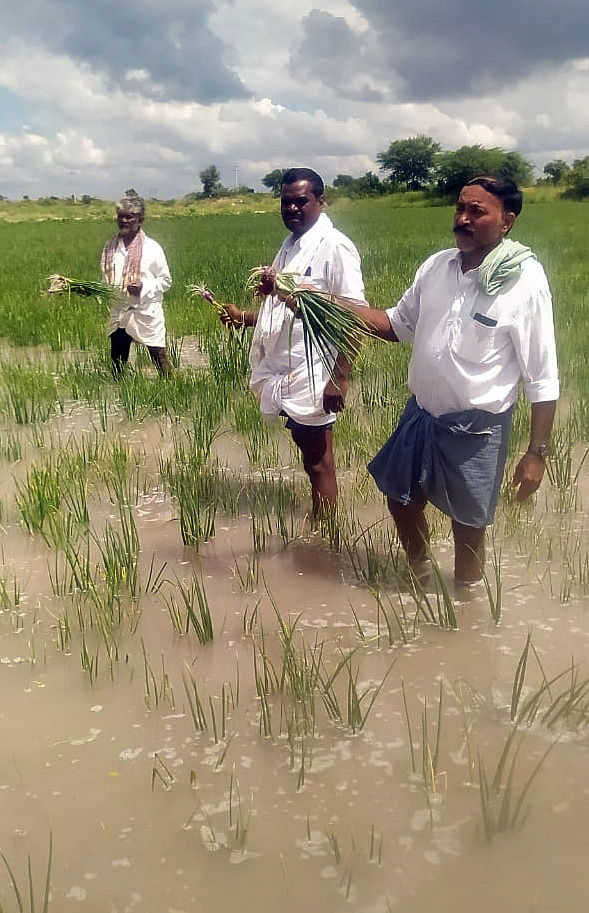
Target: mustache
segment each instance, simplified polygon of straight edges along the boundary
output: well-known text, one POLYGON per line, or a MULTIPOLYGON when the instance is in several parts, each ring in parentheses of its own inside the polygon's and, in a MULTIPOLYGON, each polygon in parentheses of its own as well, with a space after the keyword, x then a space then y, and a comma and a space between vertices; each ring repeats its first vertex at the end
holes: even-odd
POLYGON ((452 231, 456 234, 462 234, 470 236, 473 234, 472 230, 467 228, 463 226, 454 226, 452 231))

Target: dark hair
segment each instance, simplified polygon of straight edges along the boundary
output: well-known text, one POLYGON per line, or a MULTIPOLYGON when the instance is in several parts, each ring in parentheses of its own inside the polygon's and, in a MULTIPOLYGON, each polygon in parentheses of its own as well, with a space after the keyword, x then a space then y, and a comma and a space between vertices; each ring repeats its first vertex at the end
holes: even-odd
POLYGON ((318 173, 311 169, 303 167, 293 167, 286 170, 283 175, 280 186, 292 184, 298 181, 303 180, 307 181, 311 184, 314 195, 318 198, 324 194, 324 181, 318 173))
POLYGON ((523 206, 523 194, 518 188, 515 182, 510 179, 492 175, 482 175, 474 178, 466 182, 465 186, 477 185, 481 186, 490 193, 500 199, 502 203, 504 211, 513 213, 516 217, 520 214, 523 206))

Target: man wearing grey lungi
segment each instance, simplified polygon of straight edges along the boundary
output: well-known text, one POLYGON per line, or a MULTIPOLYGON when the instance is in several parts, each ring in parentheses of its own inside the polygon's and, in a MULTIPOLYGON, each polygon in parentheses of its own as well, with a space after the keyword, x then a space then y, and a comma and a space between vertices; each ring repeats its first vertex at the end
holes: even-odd
POLYGON ((528 247, 506 238, 522 208, 522 194, 511 180, 485 175, 469 181, 460 192, 454 218, 456 248, 435 253, 420 266, 412 284, 395 307, 385 310, 358 308, 348 302, 340 302, 359 314, 375 335, 386 340, 413 343, 408 382, 412 395, 394 433, 367 467, 385 496, 410 565, 418 569, 429 550, 429 531, 424 509, 428 500, 451 518, 455 549, 455 581, 459 584, 475 583, 483 576, 485 529, 493 520, 506 460, 512 414, 520 383, 531 406, 531 431, 528 449, 517 465, 513 479, 520 502, 532 494, 541 484, 559 390, 551 296, 544 270, 528 247))

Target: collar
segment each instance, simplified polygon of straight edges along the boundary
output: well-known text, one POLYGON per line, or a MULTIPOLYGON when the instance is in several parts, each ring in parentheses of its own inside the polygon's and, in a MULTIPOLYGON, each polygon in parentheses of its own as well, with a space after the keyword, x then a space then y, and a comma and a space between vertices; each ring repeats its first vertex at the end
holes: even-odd
POLYGON ((454 248, 449 251, 451 255, 448 260, 448 266, 454 266, 461 276, 466 277, 477 276, 480 268, 480 265, 465 272, 462 271, 462 256, 461 252, 458 248, 454 248))

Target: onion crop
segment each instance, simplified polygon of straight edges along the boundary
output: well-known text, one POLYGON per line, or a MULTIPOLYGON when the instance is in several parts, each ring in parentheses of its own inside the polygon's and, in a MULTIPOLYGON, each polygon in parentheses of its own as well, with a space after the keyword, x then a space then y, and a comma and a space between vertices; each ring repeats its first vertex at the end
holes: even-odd
POLYGON ((209 303, 219 315, 226 315, 227 312, 224 306, 216 300, 213 294, 205 285, 196 283, 197 284, 188 284, 186 287, 188 293, 192 298, 200 297, 209 303))
POLYGON ((120 290, 108 284, 101 281, 89 281, 77 279, 56 274, 52 274, 47 278, 50 284, 46 294, 74 294, 81 297, 92 297, 99 301, 103 300, 108 303, 119 299, 121 294, 120 290))
POLYGON ((363 337, 370 334, 370 330, 357 314, 338 304, 330 294, 320 291, 297 285, 297 274, 276 271, 270 266, 261 266, 251 270, 247 285, 259 299, 273 294, 286 300, 296 316, 302 320, 306 359, 310 378, 313 379, 313 347, 328 372, 332 378, 335 358, 339 353, 351 362, 358 353, 363 337))

